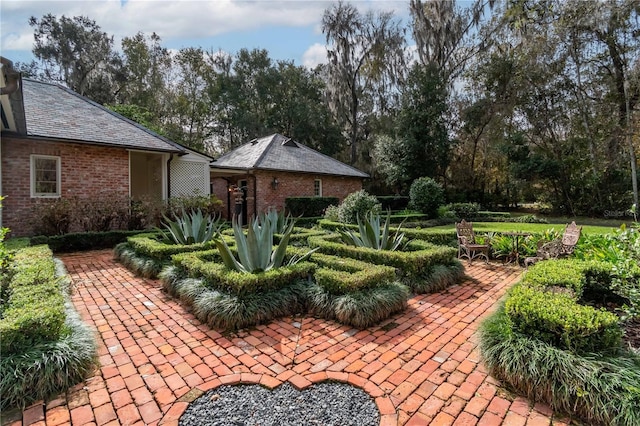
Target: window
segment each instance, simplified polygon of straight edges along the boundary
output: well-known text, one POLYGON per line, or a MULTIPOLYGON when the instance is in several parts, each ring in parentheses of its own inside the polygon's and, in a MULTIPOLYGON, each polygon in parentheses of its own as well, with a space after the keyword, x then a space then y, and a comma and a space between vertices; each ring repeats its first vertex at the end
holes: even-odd
POLYGON ((60 197, 61 166, 60 157, 55 156, 31 155, 31 197, 60 197))
POLYGON ((315 179, 314 182, 314 196, 322 196, 322 183, 321 179, 315 179))

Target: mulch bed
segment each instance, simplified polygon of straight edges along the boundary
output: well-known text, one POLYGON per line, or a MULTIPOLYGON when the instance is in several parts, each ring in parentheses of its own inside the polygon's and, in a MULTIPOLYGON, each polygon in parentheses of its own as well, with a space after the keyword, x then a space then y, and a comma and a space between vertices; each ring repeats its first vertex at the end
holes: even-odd
POLYGON ((627 322, 623 328, 625 332, 623 339, 624 342, 633 348, 640 350, 640 320, 633 321, 627 322))

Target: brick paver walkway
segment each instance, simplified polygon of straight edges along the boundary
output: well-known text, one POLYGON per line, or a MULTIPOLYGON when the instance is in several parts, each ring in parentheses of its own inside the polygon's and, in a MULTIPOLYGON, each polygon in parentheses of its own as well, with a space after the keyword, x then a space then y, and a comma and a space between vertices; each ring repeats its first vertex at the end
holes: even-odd
POLYGON ((271 388, 287 381, 300 388, 329 379, 348 383, 362 388, 374 398, 381 413, 381 425, 542 425, 565 424, 566 420, 553 418, 552 410, 542 405, 530 406, 527 400, 507 394, 479 363, 476 332, 480 319, 493 309, 496 302, 519 276, 521 271, 477 262, 467 268, 468 280, 441 293, 417 296, 411 299, 407 310, 379 326, 360 331, 328 321, 307 317, 288 318, 234 334, 224 334, 199 323, 184 307, 161 291, 159 282, 135 277, 113 259, 110 251, 95 251, 62 256, 75 285, 73 300, 83 317, 99 332, 99 367, 95 375, 56 399, 31 406, 23 412, 21 420, 9 421, 10 425, 174 425, 190 401, 205 391, 224 384, 258 383, 271 388))

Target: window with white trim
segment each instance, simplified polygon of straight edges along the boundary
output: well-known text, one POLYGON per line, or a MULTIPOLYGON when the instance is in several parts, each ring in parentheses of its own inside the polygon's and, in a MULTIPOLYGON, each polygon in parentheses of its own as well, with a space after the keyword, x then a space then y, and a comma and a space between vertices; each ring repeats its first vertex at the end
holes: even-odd
POLYGON ((31 197, 60 197, 61 191, 61 160, 59 156, 36 155, 31 155, 30 159, 31 189, 31 197))
POLYGON ((322 196, 322 183, 321 179, 315 179, 314 182, 314 196, 322 196))

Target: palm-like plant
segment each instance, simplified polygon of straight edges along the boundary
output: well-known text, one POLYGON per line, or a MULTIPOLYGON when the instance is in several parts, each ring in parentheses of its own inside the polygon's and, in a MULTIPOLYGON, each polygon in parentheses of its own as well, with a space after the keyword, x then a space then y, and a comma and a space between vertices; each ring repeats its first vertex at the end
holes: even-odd
POLYGON ((290 214, 285 216, 283 211, 279 212, 276 209, 270 208, 265 214, 260 216, 260 222, 263 223, 269 221, 275 234, 283 234, 286 230, 294 221, 290 214))
MULTIPOLYGON (((276 230, 271 221, 262 217, 251 220, 245 235, 241 226, 234 218, 232 225, 238 256, 237 260, 226 243, 222 238, 214 240, 225 265, 230 269, 245 273, 258 273, 281 267, 284 261, 286 251, 294 226, 293 220, 288 224, 277 247, 273 247, 274 235, 276 230)), ((300 257, 296 256, 290 259, 287 265, 292 265, 307 259, 317 248, 300 257)))
POLYGON ((219 216, 204 215, 200 208, 188 214, 182 208, 182 214, 174 221, 163 215, 164 220, 163 224, 166 230, 158 229, 160 231, 164 241, 175 244, 188 245, 207 242, 211 240, 215 234, 219 232, 221 225, 219 216))
POLYGON ((363 221, 359 216, 357 220, 359 229, 359 235, 348 229, 338 230, 344 243, 358 247, 365 247, 377 250, 384 250, 393 251, 404 248, 409 241, 404 241, 405 234, 400 232, 402 223, 393 235, 390 231, 390 212, 387 212, 387 216, 383 226, 381 226, 381 218, 380 214, 370 212, 363 221))

